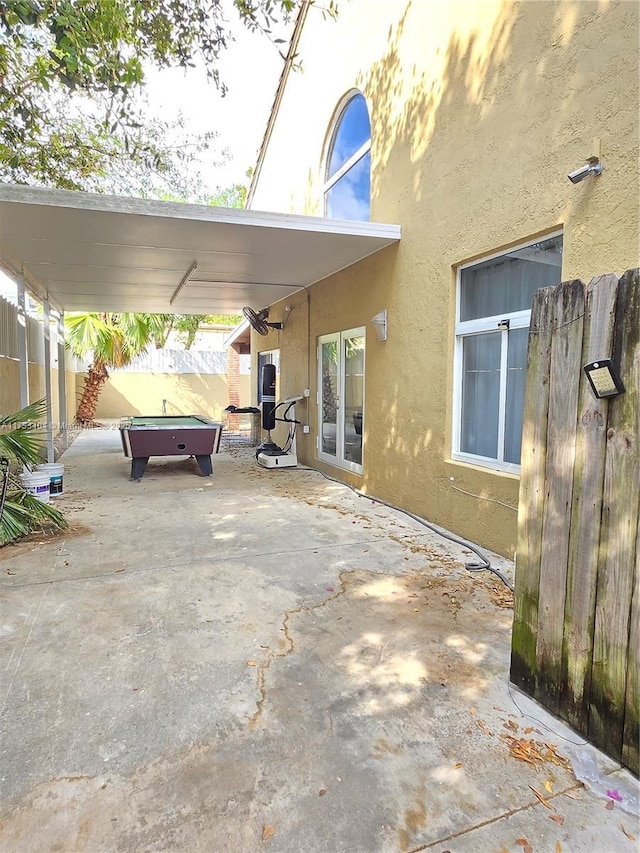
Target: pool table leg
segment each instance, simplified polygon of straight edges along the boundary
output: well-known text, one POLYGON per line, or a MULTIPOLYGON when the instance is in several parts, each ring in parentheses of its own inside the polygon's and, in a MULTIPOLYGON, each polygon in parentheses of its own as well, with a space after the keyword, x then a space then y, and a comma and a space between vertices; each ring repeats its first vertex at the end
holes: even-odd
POLYGON ((149 457, 135 457, 132 459, 131 470, 131 479, 136 481, 142 479, 149 459, 149 457))
POLYGON ((213 472, 212 461, 210 455, 196 455, 195 457, 198 465, 203 476, 211 476, 213 472))

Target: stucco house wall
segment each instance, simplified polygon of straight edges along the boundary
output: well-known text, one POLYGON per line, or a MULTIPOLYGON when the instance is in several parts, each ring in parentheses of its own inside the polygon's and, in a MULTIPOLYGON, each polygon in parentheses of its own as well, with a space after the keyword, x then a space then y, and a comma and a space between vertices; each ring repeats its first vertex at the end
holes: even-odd
MULTIPOLYGON (((366 97, 372 125, 372 220, 402 225, 401 243, 286 300, 296 308, 287 315, 285 329, 251 341, 255 361, 259 350, 280 349, 282 397, 311 388, 308 406, 297 411, 312 432, 298 435, 298 457, 365 491, 417 513, 507 556, 514 556, 519 476, 452 460, 456 275, 458 265, 558 231, 563 231, 562 279, 583 278, 638 266, 638 4, 623 2, 505 2, 501 1, 390 3, 385 0, 352 0, 339 6, 338 21, 326 20, 311 6, 296 51, 305 71, 289 73, 253 190, 251 208, 323 215, 322 186, 325 153, 334 119, 348 95, 358 89, 366 97), (366 328, 365 426, 362 477, 317 461, 317 336, 362 326, 366 328), (604 174, 575 185, 566 176, 595 153, 603 158, 604 174), (389 338, 378 342, 369 319, 381 309, 388 310, 389 338)), ((269 319, 283 320, 285 305, 274 305, 269 319)))

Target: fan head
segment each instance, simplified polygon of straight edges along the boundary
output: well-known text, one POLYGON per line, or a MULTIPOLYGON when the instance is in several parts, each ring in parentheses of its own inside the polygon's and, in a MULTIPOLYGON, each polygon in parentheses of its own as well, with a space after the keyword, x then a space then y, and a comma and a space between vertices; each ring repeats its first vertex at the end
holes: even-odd
POLYGON ((259 312, 248 306, 243 307, 243 314, 250 324, 253 329, 259 334, 265 336, 268 334, 270 328, 278 329, 282 329, 282 323, 270 323, 266 321, 269 315, 269 308, 263 308, 259 312))

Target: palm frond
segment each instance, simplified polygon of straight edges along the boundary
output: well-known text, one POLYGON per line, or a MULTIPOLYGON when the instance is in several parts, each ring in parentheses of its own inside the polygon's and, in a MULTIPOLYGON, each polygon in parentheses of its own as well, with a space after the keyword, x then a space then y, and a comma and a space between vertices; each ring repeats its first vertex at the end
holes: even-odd
POLYGON ((39 400, 14 413, 0 417, 0 456, 5 456, 17 463, 31 468, 42 461, 40 453, 45 440, 44 430, 36 426, 46 414, 46 400, 39 400))
POLYGON ((105 318, 107 315, 89 312, 73 314, 66 314, 65 319, 65 346, 77 356, 83 358, 92 352, 101 349, 109 334, 109 325, 105 318))
POLYGON ((46 415, 46 400, 43 398, 28 405, 22 409, 4 416, 0 416, 0 426, 30 423, 34 421, 38 421, 46 415))
POLYGON ((0 522, 0 547, 35 531, 53 529, 51 530, 63 529, 68 526, 66 519, 56 508, 49 504, 42 502, 22 489, 8 493, 0 522))

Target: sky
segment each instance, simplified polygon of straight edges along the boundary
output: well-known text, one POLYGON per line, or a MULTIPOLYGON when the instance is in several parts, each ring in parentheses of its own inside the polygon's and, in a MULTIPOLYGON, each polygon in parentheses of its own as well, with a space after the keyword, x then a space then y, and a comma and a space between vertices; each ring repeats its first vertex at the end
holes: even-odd
MULTIPOLYGON (((203 68, 190 69, 187 73, 179 69, 153 71, 149 74, 146 89, 151 113, 168 118, 181 112, 194 132, 215 131, 220 135, 205 155, 206 159, 202 165, 202 173, 213 189, 219 187, 226 189, 237 183, 246 183, 246 171, 256 165, 257 153, 262 140, 284 62, 277 49, 264 35, 250 32, 237 20, 237 15, 230 11, 228 15, 236 41, 231 43, 221 53, 219 64, 220 76, 228 88, 227 96, 222 97, 213 83, 208 83, 203 68), (219 152, 228 148, 230 158, 221 165, 215 165, 215 161, 220 161, 219 152)), ((292 23, 287 27, 282 27, 277 34, 280 38, 288 38, 292 27, 292 23)), ((280 44, 280 51, 286 52, 287 44, 280 44)))

